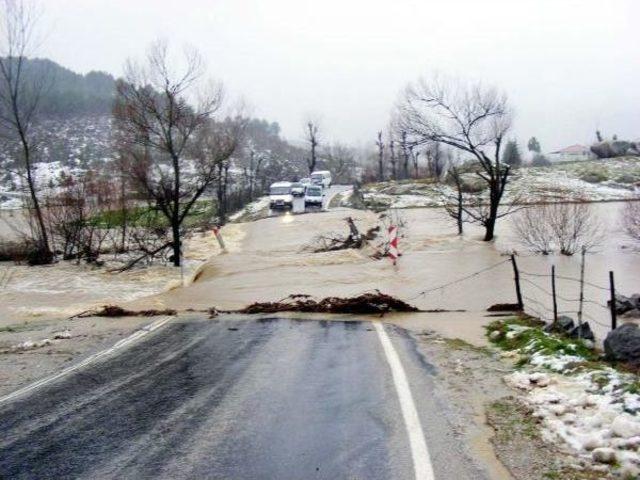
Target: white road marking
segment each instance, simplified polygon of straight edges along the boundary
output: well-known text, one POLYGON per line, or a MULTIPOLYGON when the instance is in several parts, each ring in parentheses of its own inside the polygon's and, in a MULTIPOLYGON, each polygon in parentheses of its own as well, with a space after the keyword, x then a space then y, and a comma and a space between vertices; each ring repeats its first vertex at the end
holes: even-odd
POLYGON ((103 357, 122 349, 153 331, 159 328, 174 318, 172 317, 162 317, 125 338, 119 341, 111 347, 90 356, 81 362, 77 364, 70 366, 51 376, 35 382, 0 398, 0 404, 9 401, 50 383, 60 378, 84 367, 103 357))
POLYGON ((409 385, 407 377, 397 353, 381 322, 373 322, 391 370, 392 376, 399 399, 402 413, 409 439, 416 480, 434 480, 435 478, 430 458, 423 431, 417 411, 409 385))

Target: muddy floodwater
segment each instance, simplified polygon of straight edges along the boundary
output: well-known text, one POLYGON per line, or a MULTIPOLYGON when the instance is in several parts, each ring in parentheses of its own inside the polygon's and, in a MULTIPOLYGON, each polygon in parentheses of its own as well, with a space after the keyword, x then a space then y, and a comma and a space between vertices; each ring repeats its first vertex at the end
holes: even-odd
MULTIPOLYGON (((310 294, 318 297, 355 295, 375 288, 410 301, 422 309, 467 310, 454 317, 462 320, 468 317, 476 318, 491 304, 516 300, 512 266, 508 260, 508 252, 518 250, 518 265, 524 273, 522 285, 527 311, 551 319, 552 300, 546 292, 551 290, 550 269, 554 264, 559 277, 579 278, 579 256, 540 256, 527 251, 515 238, 508 216, 499 223, 496 242, 483 242, 481 228, 468 225, 462 238, 456 235, 453 223, 438 209, 409 209, 396 212, 406 224, 400 243, 401 258, 395 267, 388 259, 376 260, 371 258, 378 242, 374 240, 370 248, 313 254, 308 248, 318 234, 347 233, 345 217, 350 214, 363 231, 377 223, 377 215, 371 212, 338 209, 323 213, 303 215, 287 215, 244 224, 245 239, 227 254, 216 256, 199 269, 194 282, 189 287, 136 301, 131 305, 143 307, 207 308, 213 306, 226 309, 238 308, 255 301, 275 301, 292 294, 310 294)), ((584 319, 590 320, 597 336, 602 340, 609 328, 610 316, 606 307, 609 270, 614 271, 618 290, 625 294, 640 292, 640 256, 622 230, 620 223, 621 203, 592 204, 607 233, 603 245, 586 259, 586 280, 591 284, 585 287, 584 319)), ((574 316, 578 308, 579 285, 576 281, 559 278, 556 286, 563 299, 559 299, 559 311, 574 316)), ((461 321, 460 328, 465 328, 465 322, 461 321)))
MULTIPOLYGON (((69 263, 33 268, 0 263, 0 315, 5 323, 25 317, 71 314, 103 303, 120 303, 135 308, 171 307, 180 309, 217 307, 224 309, 240 308, 255 301, 276 301, 292 294, 307 294, 319 297, 355 295, 375 289, 400 297, 425 310, 467 310, 453 315, 427 315, 422 319, 393 316, 398 321, 445 324, 447 333, 454 334, 470 325, 467 319, 478 319, 490 304, 516 301, 513 273, 507 252, 516 250, 518 264, 523 273, 522 287, 528 312, 550 320, 552 310, 550 269, 554 264, 558 275, 559 311, 575 317, 578 309, 579 285, 574 279, 579 277, 580 257, 534 255, 518 242, 512 230, 510 216, 500 221, 495 242, 482 242, 482 228, 467 224, 464 237, 455 235, 455 226, 441 209, 418 208, 394 211, 405 224, 400 241, 401 257, 395 267, 388 259, 375 260, 371 257, 384 239, 375 240, 365 249, 318 253, 311 252, 316 235, 347 234, 346 216, 352 216, 362 231, 379 223, 377 213, 343 209, 299 215, 288 212, 280 216, 241 224, 230 224, 223 229, 229 252, 221 253, 211 234, 192 241, 187 246, 187 286, 180 289, 180 272, 170 267, 153 267, 116 275, 69 263)), ((640 293, 640 254, 623 232, 619 218, 623 203, 592 204, 607 233, 604 243, 586 258, 584 319, 589 321, 600 340, 609 329, 610 315, 606 307, 608 296, 608 271, 614 271, 618 292, 626 294, 640 293)), ((483 334, 476 320, 467 337, 479 337, 483 334)))

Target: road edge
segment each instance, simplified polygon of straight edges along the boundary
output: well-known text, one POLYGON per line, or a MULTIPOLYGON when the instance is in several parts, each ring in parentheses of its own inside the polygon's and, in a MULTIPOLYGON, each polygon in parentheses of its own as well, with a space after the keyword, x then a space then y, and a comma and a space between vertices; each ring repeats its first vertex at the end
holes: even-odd
POLYGON ((103 358, 121 350, 129 346, 145 336, 163 326, 175 317, 167 316, 159 319, 141 328, 132 334, 120 340, 110 347, 106 349, 93 354, 76 364, 69 366, 54 374, 34 382, 4 396, 0 397, 0 405, 4 404, 38 389, 91 364, 103 358))

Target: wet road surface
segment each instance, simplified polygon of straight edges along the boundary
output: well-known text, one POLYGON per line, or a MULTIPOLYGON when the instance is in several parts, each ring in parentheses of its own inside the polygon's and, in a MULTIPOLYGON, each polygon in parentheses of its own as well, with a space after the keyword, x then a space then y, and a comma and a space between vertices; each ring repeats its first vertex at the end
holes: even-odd
MULTIPOLYGON (((0 404, 0 479, 80 478, 85 479, 183 479, 416 479, 409 441, 392 372, 372 323, 275 319, 206 320, 194 318, 172 322, 120 354, 101 361, 11 402, 0 404)), ((413 394, 437 479, 479 479, 486 478, 473 464, 447 422, 447 407, 433 391, 438 372, 418 353, 413 339, 405 331, 386 325, 385 330, 398 353, 413 394)))

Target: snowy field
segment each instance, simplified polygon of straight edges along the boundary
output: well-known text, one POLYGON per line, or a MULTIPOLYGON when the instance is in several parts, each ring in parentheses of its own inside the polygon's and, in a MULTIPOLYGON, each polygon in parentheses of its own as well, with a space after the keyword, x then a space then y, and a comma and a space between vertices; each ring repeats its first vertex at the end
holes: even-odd
MULTIPOLYGON (((613 201, 640 198, 640 158, 628 157, 626 158, 557 164, 550 167, 533 167, 520 169, 515 172, 505 194, 505 203, 514 202, 523 204, 570 201, 613 201)), ((410 181, 388 182, 367 185, 362 190, 366 204, 377 209, 392 208, 435 207, 444 205, 447 198, 454 195, 454 189, 445 183, 441 184, 421 180, 410 181)), ((477 176, 471 173, 464 176, 471 181, 477 181, 477 176)))

